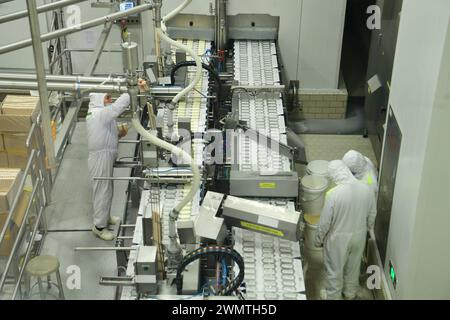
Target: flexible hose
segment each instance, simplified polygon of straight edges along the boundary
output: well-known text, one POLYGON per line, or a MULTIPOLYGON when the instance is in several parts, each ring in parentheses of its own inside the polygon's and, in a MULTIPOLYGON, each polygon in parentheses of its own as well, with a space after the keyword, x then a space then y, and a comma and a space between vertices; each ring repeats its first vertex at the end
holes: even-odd
POLYGON ((190 48, 174 40, 167 36, 168 35, 164 32, 160 28, 156 31, 161 39, 187 53, 193 58, 195 62, 197 67, 195 76, 194 80, 190 84, 174 97, 171 103, 174 106, 186 95, 192 90, 193 90, 200 81, 202 77, 202 63, 200 57, 190 48))
POLYGON ((228 256, 238 265, 239 269, 239 274, 226 286, 219 291, 217 295, 229 295, 236 291, 244 280, 245 272, 245 267, 244 260, 240 254, 235 250, 227 247, 217 246, 210 246, 206 247, 203 247, 191 252, 185 256, 181 264, 177 269, 177 274, 174 280, 177 288, 177 294, 182 294, 182 274, 185 268, 194 261, 206 256, 211 255, 215 255, 219 254, 221 257, 228 256))
MULTIPOLYGON (((188 193, 172 210, 169 217, 169 244, 167 249, 168 253, 168 267, 171 268, 178 266, 182 259, 182 249, 178 240, 178 233, 176 227, 176 222, 182 209, 193 199, 200 188, 201 178, 199 170, 192 157, 183 150, 151 134, 143 128, 138 118, 136 117, 132 120, 132 124, 140 135, 151 143, 161 148, 169 151, 179 159, 187 160, 191 166, 193 177, 191 187, 188 193)), ((172 39, 161 29, 166 27, 164 22, 172 18, 189 4, 192 0, 186 0, 184 3, 163 18, 161 24, 161 28, 157 28, 157 33, 159 38, 176 47, 184 51, 194 59, 197 67, 194 81, 172 99, 168 123, 173 125, 173 111, 180 100, 192 90, 194 89, 201 79, 202 75, 202 63, 199 56, 195 54, 193 50, 172 39)))
POLYGON ((132 121, 133 126, 135 127, 137 131, 144 139, 157 146, 170 152, 178 158, 176 159, 182 159, 185 161, 190 163, 193 176, 192 186, 189 192, 183 200, 175 206, 173 210, 179 213, 184 207, 187 204, 192 200, 199 189, 201 180, 199 170, 193 159, 190 155, 180 148, 172 144, 160 139, 156 136, 152 134, 145 130, 138 119, 134 118, 132 121))
MULTIPOLYGON (((182 61, 174 66, 172 69, 170 77, 172 86, 175 82, 175 76, 177 71, 181 68, 185 67, 196 66, 196 65, 195 61, 182 61)), ((217 92, 220 92, 221 84, 220 79, 218 74, 211 66, 204 63, 202 63, 202 68, 208 71, 209 73, 214 79, 217 85, 217 92)))
POLYGON ((186 0, 175 9, 171 12, 165 16, 164 16, 162 20, 163 24, 171 19, 182 11, 188 5, 193 1, 191 0, 186 0))

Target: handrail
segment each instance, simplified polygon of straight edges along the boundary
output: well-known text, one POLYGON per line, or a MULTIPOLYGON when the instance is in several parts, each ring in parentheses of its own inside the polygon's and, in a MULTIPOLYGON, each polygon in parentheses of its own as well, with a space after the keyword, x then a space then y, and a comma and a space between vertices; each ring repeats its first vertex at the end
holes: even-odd
MULTIPOLYGON (((0 247, 4 240, 9 224, 11 223, 13 214, 18 204, 20 196, 20 192, 15 195, 14 200, 7 217, 4 225, 0 234, 0 247)), ((33 163, 34 159, 36 155, 36 150, 32 150, 29 158, 27 164, 26 168, 21 178, 21 180, 19 186, 19 190, 23 190, 24 187, 26 182, 27 177, 33 163)))
MULTIPOLYGON (((67 35, 98 26, 110 21, 118 20, 136 14, 140 13, 144 11, 149 10, 153 8, 153 4, 146 3, 127 10, 122 12, 118 12, 88 21, 80 24, 55 31, 49 33, 43 34, 40 37, 41 42, 45 42, 55 38, 61 37, 67 35)), ((32 39, 27 39, 0 47, 0 54, 2 54, 20 49, 25 48, 32 45, 32 39)))
MULTIPOLYGON (((78 3, 86 1, 87 0, 62 0, 62 1, 45 4, 36 8, 38 13, 42 13, 67 6, 78 3)), ((28 16, 28 12, 27 10, 23 10, 21 11, 16 12, 9 14, 0 16, 0 24, 3 23, 8 22, 27 17, 28 16)))
MULTIPOLYGON (((12 262, 14 255, 15 255, 19 245, 22 236, 25 229, 26 222, 28 218, 32 204, 33 204, 36 194, 37 194, 38 186, 34 187, 36 188, 33 188, 31 196, 29 201, 27 205, 27 207, 23 220, 23 222, 20 227, 19 230, 18 234, 15 240, 10 254, 8 258, 6 266, 0 279, 0 292, 3 290, 4 284, 12 262)), ((42 179, 38 179, 41 186, 43 186, 43 184, 42 179)))
POLYGON ((3 289, 13 262, 23 241, 23 236, 26 225, 29 223, 28 218, 32 209, 39 213, 35 223, 34 230, 27 247, 25 259, 23 260, 19 276, 14 280, 16 281, 13 299, 17 294, 17 290, 21 283, 24 269, 28 261, 31 251, 35 242, 35 238, 43 217, 43 213, 47 203, 48 197, 47 183, 49 178, 44 172, 47 170, 44 159, 45 153, 42 144, 39 127, 40 119, 40 113, 34 121, 26 140, 26 146, 29 151, 29 156, 28 161, 19 185, 19 192, 15 195, 14 200, 2 231, 2 238, 0 238, 0 246, 4 240, 3 232, 9 228, 12 222, 12 216, 14 215, 25 186, 28 176, 31 176, 33 185, 31 196, 28 202, 22 223, 18 226, 19 230, 8 257, 6 266, 0 278, 0 293, 3 289), (35 139, 36 143, 32 144, 32 139, 35 139))

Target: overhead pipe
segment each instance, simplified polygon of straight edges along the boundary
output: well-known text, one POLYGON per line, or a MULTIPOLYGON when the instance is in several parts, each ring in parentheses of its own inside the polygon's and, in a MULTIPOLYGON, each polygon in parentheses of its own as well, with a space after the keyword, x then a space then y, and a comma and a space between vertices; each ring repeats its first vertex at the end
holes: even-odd
MULTIPOLYGON (((110 84, 96 85, 92 83, 68 82, 47 82, 46 86, 48 91, 69 91, 73 92, 92 91, 104 93, 127 93, 127 87, 124 85, 121 86, 120 84, 116 85, 110 84)), ((37 82, 27 81, 0 81, 0 89, 19 90, 38 90, 39 86, 37 82)))
MULTIPOLYGON (((78 32, 82 30, 89 29, 101 25, 110 21, 118 20, 129 16, 134 15, 153 8, 153 4, 147 3, 148 4, 143 4, 127 10, 123 12, 119 12, 111 14, 86 22, 66 28, 58 30, 45 34, 40 37, 41 42, 45 42, 50 40, 78 32)), ((28 46, 32 45, 32 39, 27 39, 21 41, 4 46, 0 48, 0 54, 8 53, 9 52, 28 47, 28 46)))
MULTIPOLYGON (((62 0, 64 1, 60 1, 42 5, 42 6, 37 7, 37 12, 38 14, 46 12, 65 7, 71 5, 86 1, 87 0, 62 0)), ((0 24, 8 22, 27 17, 28 16, 28 12, 27 10, 24 10, 20 11, 5 15, 1 16, 0 17, 0 24)))
MULTIPOLYGON (((115 84, 109 84, 97 85, 94 83, 81 83, 77 81, 71 82, 47 82, 47 88, 51 91, 69 91, 71 92, 94 91, 102 93, 127 93, 128 89, 125 83, 115 84)), ((38 89, 38 85, 36 81, 5 81, 0 79, 0 90, 24 90, 29 91, 38 89)), ((182 91, 182 87, 155 86, 149 89, 151 94, 159 96, 168 96, 172 97, 182 91)))
MULTIPOLYGON (((60 82, 68 82, 95 83, 99 84, 100 83, 122 83, 120 84, 126 83, 127 79, 123 77, 112 77, 108 78, 104 77, 91 77, 77 76, 55 75, 51 75, 47 74, 45 78, 49 81, 60 82)), ((16 74, 0 73, 0 81, 10 80, 15 81, 36 81, 37 77, 36 74, 16 74)))

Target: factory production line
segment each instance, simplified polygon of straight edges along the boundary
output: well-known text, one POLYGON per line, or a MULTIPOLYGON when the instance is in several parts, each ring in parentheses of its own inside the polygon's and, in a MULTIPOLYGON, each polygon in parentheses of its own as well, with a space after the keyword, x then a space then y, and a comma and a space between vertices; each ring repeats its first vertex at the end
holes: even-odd
MULTIPOLYGON (((243 257, 245 269, 243 298, 255 300, 274 299, 293 299, 298 300, 305 299, 305 290, 299 243, 279 238, 269 232, 257 233, 253 231, 232 227, 233 248, 243 257)), ((241 85, 249 86, 274 85, 280 84, 276 48, 274 41, 234 41, 234 79, 241 85), (250 60, 252 64, 244 64, 250 60), (262 65, 264 72, 260 72, 262 65)), ((161 214, 162 224, 162 244, 168 246, 168 221, 171 208, 186 194, 186 185, 159 185, 159 192, 155 197, 153 189, 143 191, 132 244, 138 250, 132 250, 129 257, 126 274, 130 278, 135 277, 135 265, 139 246, 143 245, 142 217, 150 215, 148 211, 154 211, 156 206, 161 214)), ((244 93, 238 104, 239 120, 246 121, 254 129, 286 144, 287 142, 282 101, 279 93, 277 98, 252 98, 244 93)), ((239 140, 238 170, 242 172, 257 172, 266 170, 279 171, 291 171, 289 159, 256 142, 247 136, 241 136, 239 140)), ((174 117, 180 116, 180 111, 192 115, 192 127, 205 131, 207 121, 206 114, 206 101, 200 94, 195 92, 192 98, 187 101, 174 117), (196 104, 196 99, 204 100, 196 104)), ((189 227, 198 218, 200 207, 200 191, 190 205, 185 207, 181 213, 178 222, 178 231, 185 226, 189 227)), ((271 205, 295 212, 295 201, 282 197, 254 199, 263 204, 271 205)), ((188 271, 189 279, 185 279, 191 287, 188 292, 195 293, 200 284, 191 270, 200 275, 199 266, 195 264, 188 271)), ((125 286, 122 290, 121 299, 131 300, 139 297, 135 286, 125 286)), ((148 296, 147 299, 174 298, 170 288, 166 285, 160 286, 162 292, 160 295, 148 296)), ((207 96, 208 75, 204 72, 202 82, 198 87, 203 89, 202 94, 207 96)), ((188 41, 195 48, 209 48, 210 44, 203 41, 188 41)), ((184 296, 185 299, 203 298, 201 294, 195 294, 191 296, 184 296)), ((197 157, 204 157, 203 151, 195 152, 197 157)), ((194 140, 193 150, 199 150, 194 140)), ((200 141, 200 150, 203 150, 203 141, 200 141)), ((198 165, 202 162, 197 158, 198 165)), ((263 230, 262 226, 256 229, 263 230)), ((184 289, 190 288, 185 285, 184 289)), ((199 55, 204 51, 200 50, 199 55)))
MULTIPOLYGON (((170 244, 170 228, 169 224, 172 208, 180 203, 192 187, 192 183, 165 183, 166 179, 182 180, 192 174, 187 168, 171 168, 166 162, 154 157, 157 151, 147 144, 149 150, 143 151, 143 161, 157 166, 146 168, 147 177, 152 177, 158 182, 145 181, 134 231, 126 230, 133 234, 128 257, 121 251, 117 251, 118 258, 126 272, 122 277, 105 276, 100 280, 100 284, 120 287, 120 299, 128 300, 141 299, 199 299, 219 295, 232 296, 236 299, 306 299, 298 232, 300 216, 295 207, 298 194, 298 176, 292 172, 293 161, 255 139, 252 135, 237 134, 237 161, 227 158, 228 166, 213 166, 212 170, 208 164, 205 139, 208 129, 216 124, 218 115, 214 114, 212 122, 208 109, 209 95, 220 94, 211 90, 210 81, 217 80, 204 70, 201 79, 173 112, 172 121, 170 112, 159 109, 155 118, 160 135, 168 139, 182 127, 192 132, 192 148, 193 160, 203 174, 203 181, 214 181, 214 177, 228 177, 229 181, 218 183, 203 183, 190 202, 180 211, 177 222, 178 237, 185 253, 182 268, 172 269, 166 263, 163 271, 158 270, 158 259, 161 255, 160 248, 166 252, 170 244), (216 215, 222 205, 227 207, 227 201, 236 200, 240 207, 243 197, 250 198, 250 218, 232 218, 233 212, 216 215), (290 217, 290 239, 284 239, 283 231, 275 229, 279 223, 275 218, 258 214, 261 209, 269 212, 278 208, 281 216, 285 215, 290 217), (151 223, 160 219, 161 246, 150 245, 149 234, 157 232, 151 223), (278 182, 274 172, 282 172, 281 179, 286 179, 288 188, 280 188, 284 181, 278 182), (267 178, 254 176, 262 172, 272 172, 267 178), (241 197, 229 197, 224 202, 224 193, 241 197), (284 192, 292 186, 294 180, 292 192, 284 192), (212 179, 207 175, 213 170, 212 179), (144 271, 147 263, 150 271, 144 271), (189 260, 191 254, 197 256, 189 260)), ((276 45, 274 40, 235 40, 229 61, 221 61, 219 68, 233 69, 233 81, 227 81, 230 88, 229 104, 231 117, 225 117, 235 131, 239 130, 236 122, 251 130, 285 146, 287 142, 280 76, 276 45)), ((211 53, 211 42, 206 40, 176 40, 185 45, 203 59, 202 63, 212 64, 206 53, 211 53)), ((189 66, 184 85, 194 82, 196 67, 189 66)), ((176 58, 174 45, 171 46, 172 58, 176 58)), ((238 211, 237 215, 247 214, 238 211)), ((187 62, 193 59, 186 57, 187 62)))
MULTIPOLYGON (((165 1, 120 2, 131 6, 111 15, 123 15, 150 10, 154 11, 154 26, 160 42, 156 41, 157 62, 143 68, 138 59, 138 43, 122 42, 124 77, 93 80, 83 84, 83 77, 77 77, 75 86, 70 83, 48 83, 49 90, 63 90, 75 92, 92 89, 99 92, 130 93, 131 122, 141 138, 136 142, 134 161, 117 161, 116 168, 132 168, 130 177, 98 177, 93 179, 129 181, 129 198, 139 199, 139 208, 135 223, 118 225, 115 229, 117 237, 114 247, 77 247, 74 251, 102 251, 115 252, 117 260, 117 275, 102 275, 98 285, 116 287, 119 300, 148 299, 207 299, 224 298, 258 300, 269 299, 306 299, 302 253, 302 215, 299 202, 299 179, 294 167, 295 163, 306 164, 305 151, 301 145, 289 147, 286 123, 286 100, 276 41, 278 29, 271 25, 255 34, 244 28, 234 27, 228 35, 221 26, 227 21, 225 1, 216 1, 216 18, 212 28, 214 43, 211 38, 211 30, 200 30, 198 38, 185 39, 186 32, 176 26, 177 16, 192 1, 186 0, 166 17, 161 17, 161 7, 165 1), (137 81, 140 76, 152 84, 147 92, 138 94, 137 81), (224 139, 216 147, 214 155, 218 162, 211 161, 212 155, 209 148, 218 138, 224 139), (164 43, 170 45, 163 50, 164 43)), ((20 83, 21 89, 35 89, 37 83, 20 83)))

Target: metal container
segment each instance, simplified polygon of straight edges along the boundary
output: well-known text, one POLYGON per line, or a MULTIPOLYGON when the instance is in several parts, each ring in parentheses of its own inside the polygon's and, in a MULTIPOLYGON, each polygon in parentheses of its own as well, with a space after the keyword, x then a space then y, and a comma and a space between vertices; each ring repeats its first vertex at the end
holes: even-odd
POLYGON ((138 51, 138 47, 137 43, 133 42, 126 42, 121 45, 122 47, 122 52, 123 62, 124 72, 130 75, 135 74, 139 67, 138 51))

